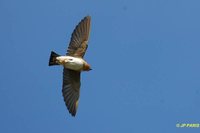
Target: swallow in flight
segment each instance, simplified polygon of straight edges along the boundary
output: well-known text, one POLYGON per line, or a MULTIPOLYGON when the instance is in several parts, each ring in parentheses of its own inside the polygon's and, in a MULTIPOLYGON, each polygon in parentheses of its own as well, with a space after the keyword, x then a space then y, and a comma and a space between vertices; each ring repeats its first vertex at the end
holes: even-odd
POLYGON ((50 57, 49 62, 49 66, 57 65, 61 65, 64 67, 63 72, 63 77, 62 94, 64 98, 65 103, 68 109, 70 114, 75 117, 77 111, 79 98, 80 92, 80 88, 81 84, 80 79, 80 75, 82 71, 88 71, 92 70, 90 66, 83 58, 87 49, 90 30, 91 17, 89 16, 85 16, 79 23, 75 28, 71 36, 71 38, 67 51, 66 55, 62 56, 52 51, 50 57))

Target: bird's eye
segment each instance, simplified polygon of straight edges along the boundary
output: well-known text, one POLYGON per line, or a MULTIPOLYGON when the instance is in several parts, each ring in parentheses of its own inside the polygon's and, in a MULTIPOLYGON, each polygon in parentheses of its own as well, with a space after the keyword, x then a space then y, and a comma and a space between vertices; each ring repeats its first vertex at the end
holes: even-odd
POLYGON ((69 61, 73 61, 73 59, 69 59, 69 61))

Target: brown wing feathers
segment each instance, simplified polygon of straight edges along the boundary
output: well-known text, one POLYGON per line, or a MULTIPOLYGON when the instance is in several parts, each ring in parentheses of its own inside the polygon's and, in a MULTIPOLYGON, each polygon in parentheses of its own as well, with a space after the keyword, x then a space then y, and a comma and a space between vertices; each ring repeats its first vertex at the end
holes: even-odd
MULTIPOLYGON (((63 86, 62 91, 65 103, 69 111, 72 115, 73 116, 75 116, 77 110, 79 97, 80 89, 80 72, 71 70, 64 68, 63 73, 63 86)), ((90 29, 90 16, 86 16, 86 17, 81 20, 81 21, 76 27, 72 34, 70 43, 67 51, 67 55, 69 56, 80 57, 82 58, 84 55, 86 51, 88 45, 88 41, 90 29)))
POLYGON ((77 104, 79 98, 80 88, 80 72, 75 71, 64 68, 63 73, 63 86, 62 91, 65 103, 69 111, 72 115, 73 116, 75 116, 77 109, 78 105, 77 104))
POLYGON ((81 20, 81 22, 77 25, 72 34, 69 46, 67 51, 67 55, 72 56, 79 57, 83 57, 86 51, 88 42, 89 35, 90 29, 90 23, 91 19, 90 16, 86 16, 85 18, 81 20))

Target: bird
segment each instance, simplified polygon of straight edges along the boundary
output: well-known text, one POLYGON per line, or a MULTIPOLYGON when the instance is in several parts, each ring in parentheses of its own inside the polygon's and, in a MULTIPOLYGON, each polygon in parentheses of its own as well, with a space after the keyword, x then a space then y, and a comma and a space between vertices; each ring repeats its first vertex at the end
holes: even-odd
POLYGON ((86 52, 88 45, 89 36, 90 32, 91 16, 85 16, 78 24, 75 28, 71 36, 71 39, 67 50, 66 55, 60 55, 53 51, 52 50, 50 55, 49 62, 49 66, 52 66, 59 65, 63 66, 63 77, 62 92, 62 96, 63 94, 65 104, 70 114, 74 117, 75 117, 77 111, 80 93, 80 89, 81 83, 80 79, 81 75, 81 72, 85 71, 89 71, 92 70, 89 64, 83 58, 86 52))

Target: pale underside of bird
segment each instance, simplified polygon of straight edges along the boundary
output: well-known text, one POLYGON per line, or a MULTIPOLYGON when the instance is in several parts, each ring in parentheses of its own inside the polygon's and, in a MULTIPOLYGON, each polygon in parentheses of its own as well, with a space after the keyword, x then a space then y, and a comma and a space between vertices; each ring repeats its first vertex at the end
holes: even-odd
POLYGON ((83 58, 87 49, 90 30, 91 17, 89 16, 85 16, 79 23, 74 30, 72 34, 70 42, 67 51, 66 55, 62 56, 59 55, 52 51, 50 57, 49 62, 49 66, 57 65, 61 65, 64 67, 63 72, 63 79, 62 92, 64 99, 66 105, 68 109, 72 116, 75 116, 77 111, 79 98, 80 94, 80 88, 81 84, 80 79, 80 75, 82 71, 87 71, 91 70, 90 66, 83 58))

